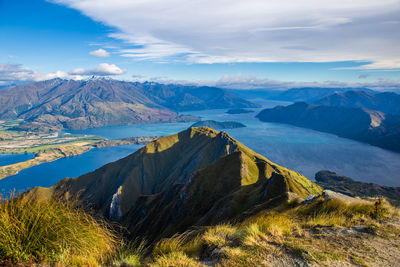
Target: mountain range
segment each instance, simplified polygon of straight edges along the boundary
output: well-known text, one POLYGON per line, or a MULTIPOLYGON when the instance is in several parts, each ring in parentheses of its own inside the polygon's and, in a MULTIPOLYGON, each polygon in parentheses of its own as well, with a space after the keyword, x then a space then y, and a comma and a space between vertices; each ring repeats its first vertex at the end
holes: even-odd
POLYGON ((348 91, 344 92, 336 92, 333 94, 325 97, 314 102, 315 104, 329 106, 345 107, 358 108, 364 108, 372 110, 376 110, 380 111, 384 113, 391 114, 400 115, 400 95, 392 92, 374 93, 363 91, 348 91))
POLYGON ((262 210, 270 209, 295 198, 305 198, 310 195, 317 195, 323 192, 321 188, 300 174, 275 164, 244 146, 224 132, 220 132, 204 127, 193 127, 179 133, 157 139, 131 155, 102 167, 92 172, 73 179, 66 178, 50 188, 35 188, 28 193, 40 198, 56 197, 78 199, 86 207, 91 207, 100 215, 119 222, 128 229, 131 237, 145 236, 148 240, 157 240, 186 230, 197 225, 210 225, 229 220, 240 220, 262 210))
POLYGON ((177 85, 167 85, 149 82, 142 83, 136 82, 127 82, 108 79, 92 79, 83 81, 55 79, 8 88, 0 91, 0 120, 24 119, 25 123, 22 127, 29 129, 51 129, 55 130, 66 129, 82 129, 92 127, 157 122, 166 122, 196 119, 188 117, 179 117, 177 112, 181 111, 207 109, 256 107, 257 105, 231 94, 221 89, 213 87, 201 87, 177 85))
POLYGON ((349 91, 354 91, 354 90, 366 92, 370 94, 374 94, 376 92, 367 88, 341 88, 319 87, 300 87, 298 88, 293 88, 285 90, 271 89, 241 89, 243 90, 235 89, 227 89, 227 91, 240 97, 247 99, 252 99, 259 98, 263 99, 285 101, 296 102, 300 101, 309 102, 313 102, 336 93, 343 93, 349 91))
POLYGON ((256 117, 262 121, 269 122, 285 123, 297 126, 335 134, 339 136, 364 142, 387 149, 396 151, 400 151, 400 116, 389 114, 384 114, 383 112, 361 108, 351 108, 336 106, 327 106, 310 104, 303 102, 298 102, 288 106, 278 106, 274 108, 262 110, 256 117))

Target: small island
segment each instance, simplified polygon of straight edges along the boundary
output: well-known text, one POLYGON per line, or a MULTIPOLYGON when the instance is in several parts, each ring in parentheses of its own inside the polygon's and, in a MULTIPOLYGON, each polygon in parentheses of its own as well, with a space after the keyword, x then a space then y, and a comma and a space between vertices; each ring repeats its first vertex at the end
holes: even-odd
POLYGON ((215 129, 225 129, 242 128, 247 126, 241 123, 232 121, 228 121, 220 122, 212 120, 206 120, 204 121, 200 121, 195 123, 190 127, 207 127, 215 129))
POLYGON ((253 113, 254 111, 255 110, 251 110, 240 108, 236 108, 238 109, 230 109, 225 113, 230 114, 238 114, 249 113, 253 113))

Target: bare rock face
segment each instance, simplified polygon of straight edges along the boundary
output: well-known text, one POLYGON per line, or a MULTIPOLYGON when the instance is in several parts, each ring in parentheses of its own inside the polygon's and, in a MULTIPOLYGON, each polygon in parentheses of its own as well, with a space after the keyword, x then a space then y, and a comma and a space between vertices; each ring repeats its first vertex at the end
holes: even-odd
POLYGON ((77 197, 87 205, 93 208, 101 215, 121 222, 133 236, 146 236, 152 241, 187 229, 192 226, 216 224, 231 219, 243 219, 264 209, 270 209, 295 198, 304 198, 311 194, 321 195, 322 189, 300 174, 277 165, 260 155, 247 148, 224 132, 220 132, 204 127, 194 127, 177 134, 160 138, 148 144, 138 151, 118 161, 106 165, 95 171, 73 179, 64 179, 51 188, 36 188, 30 192, 39 196, 52 196, 77 197))

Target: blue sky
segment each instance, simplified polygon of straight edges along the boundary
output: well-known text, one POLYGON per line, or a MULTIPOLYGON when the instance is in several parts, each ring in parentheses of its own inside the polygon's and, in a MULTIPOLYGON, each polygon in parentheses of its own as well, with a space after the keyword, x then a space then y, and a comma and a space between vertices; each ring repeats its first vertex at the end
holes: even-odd
POLYGON ((229 86, 229 80, 234 81, 236 87, 258 87, 262 88, 316 84, 324 84, 341 86, 367 84, 375 87, 398 86, 400 78, 399 20, 400 0, 345 1, 307 0, 302 1, 286 0, 213 1, 151 0, 143 1, 109 0, 0 0, 0 85, 15 82, 46 79, 55 77, 68 78, 85 78, 92 75, 111 76, 116 79, 190 82, 229 86))

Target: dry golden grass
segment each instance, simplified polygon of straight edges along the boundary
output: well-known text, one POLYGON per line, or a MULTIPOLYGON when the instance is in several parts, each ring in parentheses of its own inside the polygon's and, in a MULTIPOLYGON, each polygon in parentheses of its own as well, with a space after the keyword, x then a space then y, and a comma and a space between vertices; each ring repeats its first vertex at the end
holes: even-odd
POLYGON ((7 263, 26 263, 55 262, 61 264, 79 266, 96 266, 108 261, 117 248, 118 243, 118 239, 107 223, 96 220, 90 215, 71 204, 56 200, 42 201, 33 201, 29 199, 21 197, 16 197, 9 200, 5 199, 0 199, 0 262, 7 263))
MULTIPOLYGON (((279 257, 283 254, 293 255, 306 261, 321 262, 339 261, 356 262, 357 255, 347 253, 346 244, 341 242, 347 240, 349 246, 356 241, 346 237, 329 237, 329 234, 320 236, 312 234, 313 229, 326 228, 328 232, 338 227, 342 229, 356 225, 372 226, 370 232, 387 231, 378 223, 392 216, 397 212, 385 201, 380 199, 377 206, 372 202, 349 203, 333 199, 328 201, 322 200, 303 205, 289 205, 283 206, 273 211, 266 211, 235 225, 225 224, 208 227, 198 230, 196 235, 186 233, 162 240, 157 244, 153 254, 154 261, 160 263, 160 259, 171 261, 174 256, 179 256, 179 262, 187 257, 197 261, 205 251, 213 260, 217 259, 219 266, 265 266, 267 257, 279 257)), ((394 233, 394 229, 388 229, 389 232, 394 233)))

